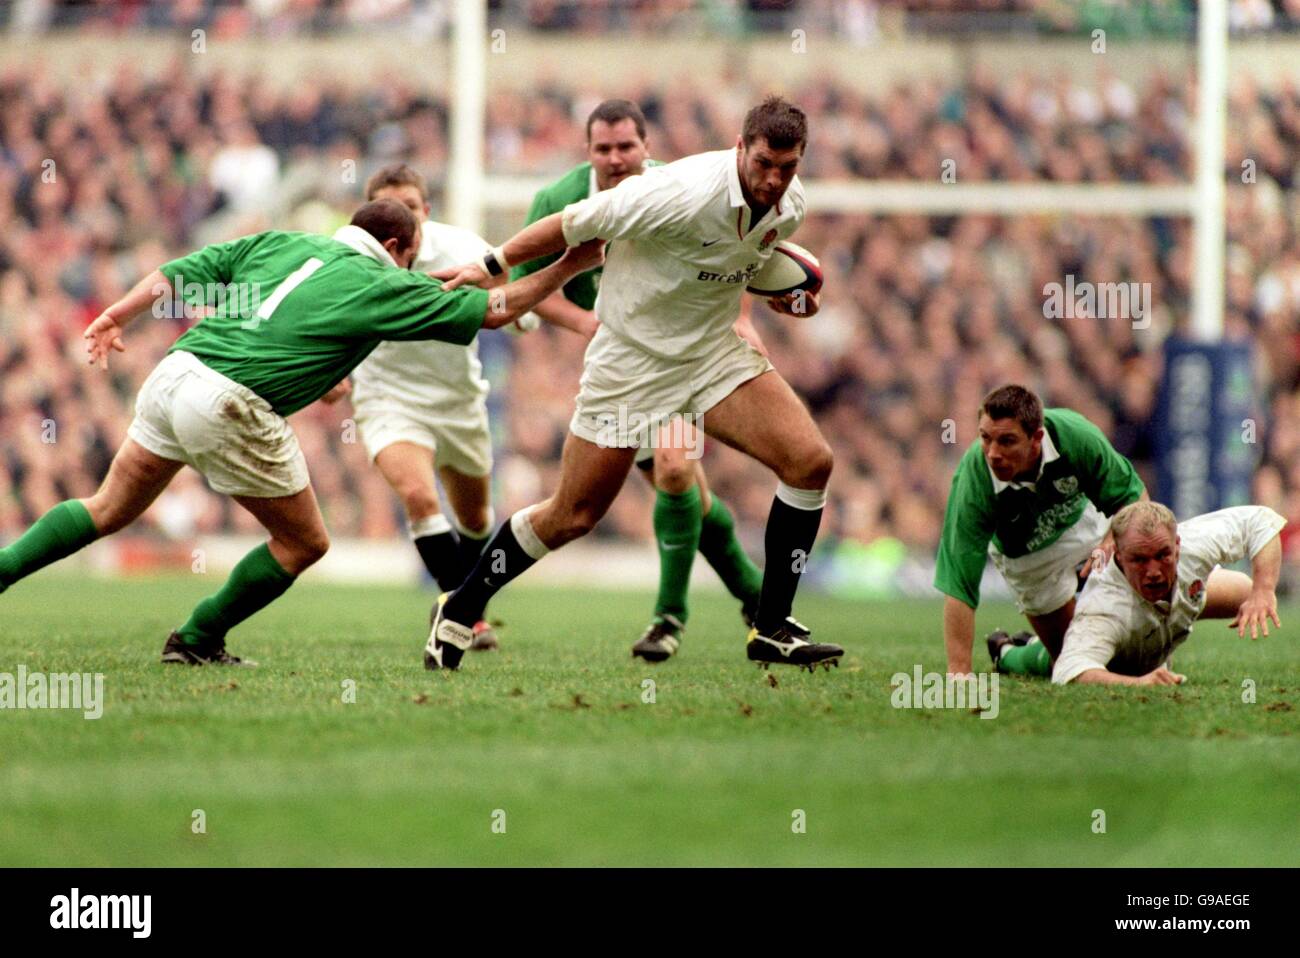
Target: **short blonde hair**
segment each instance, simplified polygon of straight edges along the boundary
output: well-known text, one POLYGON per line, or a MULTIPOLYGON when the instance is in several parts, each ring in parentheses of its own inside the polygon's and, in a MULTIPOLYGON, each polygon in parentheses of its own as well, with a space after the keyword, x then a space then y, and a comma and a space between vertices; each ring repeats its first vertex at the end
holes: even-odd
POLYGON ((1136 501, 1120 509, 1112 518, 1110 524, 1110 533, 1117 547, 1122 537, 1131 527, 1136 527, 1137 531, 1144 535, 1153 534, 1157 528, 1163 526, 1176 536, 1177 532, 1177 521, 1171 510, 1163 504, 1151 501, 1136 501))

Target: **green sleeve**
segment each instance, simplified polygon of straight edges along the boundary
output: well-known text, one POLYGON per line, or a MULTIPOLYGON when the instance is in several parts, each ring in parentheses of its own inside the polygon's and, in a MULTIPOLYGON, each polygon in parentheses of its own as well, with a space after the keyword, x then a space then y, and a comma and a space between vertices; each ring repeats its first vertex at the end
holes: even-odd
POLYGON ((961 601, 973 609, 978 606, 981 581, 986 563, 988 546, 993 536, 994 524, 990 488, 981 488, 980 475, 975 466, 984 464, 982 454, 975 448, 963 457, 954 476, 947 504, 937 558, 934 585, 939 591, 961 601))
POLYGON ((467 346, 481 328, 487 312, 489 292, 485 290, 466 286, 449 292, 442 291, 440 282, 418 273, 388 268, 366 290, 370 308, 357 312, 370 317, 364 329, 376 339, 396 341, 439 340, 467 346))
MULTIPOLYGON (((537 192, 530 207, 525 226, 530 225, 558 211, 551 202, 550 189, 542 189, 537 192)), ((538 271, 550 265, 559 259, 562 254, 557 252, 520 264, 511 267, 509 280, 514 281, 538 271)))
POLYGON ((1094 424, 1081 415, 1072 411, 1063 411, 1057 418, 1057 428, 1063 451, 1067 450, 1078 471, 1083 492, 1104 515, 1112 515, 1124 506, 1139 499, 1144 489, 1144 485, 1129 460, 1117 452, 1101 430, 1094 424))
POLYGON ((178 274, 184 284, 227 284, 233 281, 235 271, 240 260, 266 233, 243 237, 227 242, 208 245, 188 255, 163 264, 159 269, 169 282, 175 283, 178 274))

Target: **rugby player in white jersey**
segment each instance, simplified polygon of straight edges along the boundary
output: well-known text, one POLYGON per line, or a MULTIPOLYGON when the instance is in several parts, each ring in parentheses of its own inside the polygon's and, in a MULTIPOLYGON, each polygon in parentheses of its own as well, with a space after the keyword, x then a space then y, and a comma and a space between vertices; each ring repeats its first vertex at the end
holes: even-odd
MULTIPOLYGON (((660 564, 658 591, 651 623, 632 646, 632 654, 652 663, 666 660, 678 651, 689 615, 688 591, 696 551, 708 561, 732 596, 739 600, 746 625, 751 625, 761 590, 762 574, 740 544, 729 507, 709 486, 699 457, 703 439, 693 422, 678 420, 663 427, 636 455, 636 468, 656 489, 653 523, 660 564)), ((633 102, 613 98, 597 105, 587 119, 586 161, 535 194, 527 219, 528 225, 617 184, 660 163, 650 158, 644 113, 633 102)), ((596 268, 575 278, 533 310, 546 321, 580 331, 590 340, 599 327, 594 311, 602 270, 596 268)), ((751 319, 751 296, 741 299, 741 310, 733 331, 764 355, 768 353, 751 319)), ((510 276, 516 280, 552 263, 559 253, 513 266, 510 276)))
MULTIPOLYGON (((456 588, 477 559, 495 523, 490 497, 492 450, 486 402, 487 390, 475 340, 467 346, 431 341, 382 343, 351 375, 351 389, 354 417, 367 453, 403 503, 410 536, 425 566, 442 591, 456 588), (450 504, 451 519, 441 511, 434 474, 440 478, 450 504)), ((420 248, 411 268, 424 273, 481 257, 491 245, 471 231, 431 220, 424 176, 406 164, 393 164, 376 171, 366 183, 366 200, 391 199, 403 203, 422 223, 420 248)), ((475 622, 472 650, 498 649, 498 640, 487 620, 475 622)), ((326 399, 335 400, 348 391, 344 383, 326 399)))
POLYGON ((1243 506, 1224 509, 1177 523, 1171 510, 1158 503, 1139 501, 1122 508, 1110 522, 1116 550, 1112 562, 1091 574, 1079 600, 1052 671, 1052 681, 1057 684, 1160 685, 1182 684, 1186 677, 1171 670, 1171 654, 1188 639, 1198 619, 1229 618, 1228 628, 1255 638, 1269 635, 1269 621, 1280 627, 1275 589, 1280 575, 1282 552, 1279 533, 1286 520, 1266 506, 1243 506), (1220 567, 1249 558, 1251 575, 1220 567))
MULTIPOLYGON (((473 625, 494 593, 550 551, 588 532, 603 515, 622 485, 648 430, 678 414, 701 416, 705 433, 761 461, 776 473, 778 485, 765 533, 766 562, 758 609, 746 645, 750 660, 812 667, 839 661, 843 648, 809 641, 809 632, 790 618, 793 598, 819 527, 833 455, 802 401, 760 353, 732 332, 745 286, 768 259, 776 242, 793 234, 805 216, 804 193, 796 175, 808 138, 804 112, 777 96, 750 110, 734 148, 691 156, 641 174, 535 222, 478 262, 445 273, 449 290, 468 283, 485 285, 510 267, 594 239, 611 241, 595 312, 601 325, 586 353, 584 373, 563 455, 559 488, 551 498, 517 513, 498 531, 463 584, 436 603, 424 658, 427 669, 456 668, 473 639, 473 625)), ((818 308, 817 296, 799 292, 771 302, 778 313, 812 315, 818 308)))

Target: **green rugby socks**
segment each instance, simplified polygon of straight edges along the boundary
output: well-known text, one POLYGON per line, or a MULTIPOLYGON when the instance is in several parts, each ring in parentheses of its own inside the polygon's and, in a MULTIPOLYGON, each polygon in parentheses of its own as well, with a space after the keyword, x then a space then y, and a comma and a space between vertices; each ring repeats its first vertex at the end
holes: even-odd
POLYGON ((687 596, 691 571, 695 554, 700 547, 703 518, 698 484, 681 493, 671 493, 657 490, 653 516, 655 535, 660 557, 659 591, 654 612, 657 616, 671 615, 685 624, 688 615, 687 596))
POLYGON ((1036 637, 1023 646, 1006 646, 1003 650, 997 666, 998 671, 1017 675, 1051 677, 1052 663, 1050 654, 1041 640, 1036 637))
POLYGON ((0 550, 0 592, 22 579, 47 565, 73 554, 98 538, 99 534, 85 505, 80 500, 68 500, 53 507, 12 544, 0 550))
POLYGON ((177 631, 183 642, 190 645, 223 642, 227 632, 263 608, 284 593, 296 578, 283 568, 271 553, 268 545, 264 543, 248 553, 235 567, 218 593, 201 600, 188 621, 177 631))
POLYGON ((757 607, 762 584, 762 572, 745 552, 736 536, 734 520, 726 505, 715 493, 711 493, 711 507, 703 517, 699 543, 699 552, 716 572, 732 596, 748 607, 757 607))

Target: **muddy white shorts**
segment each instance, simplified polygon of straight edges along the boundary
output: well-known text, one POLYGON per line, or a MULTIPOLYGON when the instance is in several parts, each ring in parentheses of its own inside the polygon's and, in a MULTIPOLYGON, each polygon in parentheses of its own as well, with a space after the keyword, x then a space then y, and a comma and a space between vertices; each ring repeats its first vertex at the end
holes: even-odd
POLYGON ((180 351, 167 355, 146 380, 137 396, 135 417, 127 430, 130 438, 158 456, 185 463, 200 472, 214 491, 222 494, 266 498, 294 495, 309 485, 308 468, 297 439, 288 422, 257 394, 205 365, 191 353, 180 351))
POLYGON ((695 359, 665 359, 648 353, 601 325, 586 352, 582 377, 570 428, 571 433, 603 447, 643 447, 654 442, 659 429, 679 414, 701 427, 701 417, 742 384, 774 368, 768 360, 741 338, 728 331, 709 352, 695 359))

